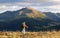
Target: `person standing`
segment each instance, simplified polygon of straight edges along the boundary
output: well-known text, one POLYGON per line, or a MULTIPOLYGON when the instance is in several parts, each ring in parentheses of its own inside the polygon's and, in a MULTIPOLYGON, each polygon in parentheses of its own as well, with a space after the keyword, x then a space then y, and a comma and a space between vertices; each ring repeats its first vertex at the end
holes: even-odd
POLYGON ((28 27, 24 21, 22 24, 22 29, 23 27, 22 32, 24 35, 25 33, 25 29, 28 28, 28 27))

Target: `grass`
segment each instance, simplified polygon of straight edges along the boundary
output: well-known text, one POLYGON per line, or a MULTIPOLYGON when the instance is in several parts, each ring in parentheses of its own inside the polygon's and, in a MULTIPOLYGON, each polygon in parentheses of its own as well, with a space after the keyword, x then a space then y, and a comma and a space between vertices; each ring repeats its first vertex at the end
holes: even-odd
POLYGON ((20 32, 19 31, 13 32, 14 31, 10 31, 6 32, 8 31, 2 31, 4 32, 0 31, 0 38, 60 38, 60 31, 56 32, 58 31, 54 31, 50 32, 49 31, 45 32, 26 32, 26 34, 24 35, 20 32))

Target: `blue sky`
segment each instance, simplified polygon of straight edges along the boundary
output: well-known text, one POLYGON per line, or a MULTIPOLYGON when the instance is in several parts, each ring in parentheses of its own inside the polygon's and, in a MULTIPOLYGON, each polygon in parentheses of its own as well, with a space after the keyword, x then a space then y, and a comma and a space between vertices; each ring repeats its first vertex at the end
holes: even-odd
POLYGON ((31 7, 40 11, 45 11, 52 12, 57 13, 55 12, 60 12, 60 0, 0 0, 0 13, 7 11, 12 11, 20 9, 24 7, 31 7))

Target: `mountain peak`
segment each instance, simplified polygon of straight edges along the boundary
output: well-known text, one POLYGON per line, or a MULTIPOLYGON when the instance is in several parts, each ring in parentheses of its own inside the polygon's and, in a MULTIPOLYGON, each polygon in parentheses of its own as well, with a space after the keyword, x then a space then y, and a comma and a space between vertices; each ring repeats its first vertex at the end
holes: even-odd
POLYGON ((21 8, 23 9, 19 10, 19 15, 31 17, 35 18, 33 17, 39 17, 44 18, 45 16, 46 15, 41 12, 35 9, 26 7, 27 8, 21 8))
POLYGON ((23 17, 36 18, 45 18, 46 17, 45 14, 35 9, 28 7, 30 8, 25 7, 27 8, 23 8, 19 10, 15 11, 7 11, 1 14, 0 15, 0 19, 4 19, 3 20, 7 19, 11 19, 11 18, 15 19, 19 17, 23 17))

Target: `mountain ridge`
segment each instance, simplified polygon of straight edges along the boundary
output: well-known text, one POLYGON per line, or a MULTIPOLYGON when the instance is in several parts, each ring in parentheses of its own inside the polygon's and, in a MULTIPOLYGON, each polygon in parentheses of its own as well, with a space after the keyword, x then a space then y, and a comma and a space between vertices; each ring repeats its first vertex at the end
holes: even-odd
MULTIPOLYGON (((22 22, 24 22, 24 20, 29 28, 27 30, 30 30, 30 31, 48 31, 49 30, 51 31, 51 30, 60 30, 60 24, 59 23, 60 23, 60 21, 59 20, 57 21, 57 19, 56 19, 56 21, 54 19, 55 18, 55 14, 52 14, 52 13, 44 13, 44 12, 41 12, 37 10, 32 8, 22 8, 23 9, 17 10, 17 11, 7 11, 7 12, 0 14, 0 30, 11 30, 12 31, 20 30, 21 32, 22 28, 21 27, 22 22), (52 18, 50 19, 50 18, 52 18), (58 22, 59 21, 59 23, 58 22), (54 17, 54 18, 53 17, 54 17), (1 21, 2 20, 2 21, 1 21), (57 22, 56 21, 57 21, 57 22)), ((56 18, 58 18, 57 16, 56 18)))
POLYGON ((46 16, 44 14, 40 12, 39 14, 39 11, 33 9, 33 10, 30 8, 31 9, 27 8, 22 8, 22 9, 15 11, 7 11, 1 14, 0 15, 0 19, 8 18, 7 19, 13 18, 17 16, 24 16, 33 17, 31 18, 37 17, 44 18, 46 16))

